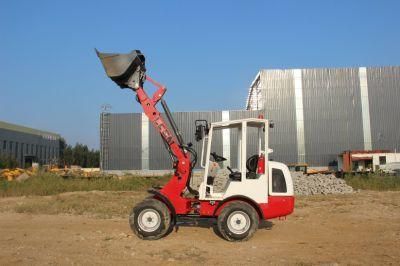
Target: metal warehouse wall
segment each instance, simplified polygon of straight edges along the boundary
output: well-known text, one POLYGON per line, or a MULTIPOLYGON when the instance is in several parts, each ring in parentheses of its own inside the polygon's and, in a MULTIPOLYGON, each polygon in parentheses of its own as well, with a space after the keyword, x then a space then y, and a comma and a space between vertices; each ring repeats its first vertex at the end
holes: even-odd
POLYGON ((142 162, 141 153, 142 149, 141 144, 141 114, 136 113, 126 114, 117 114, 103 113, 101 116, 101 145, 100 149, 102 158, 101 163, 101 168, 109 170, 126 170, 141 169, 142 162))
POLYGON ((246 107, 250 110, 264 109, 268 118, 277 121, 276 131, 272 131, 270 137, 276 151, 277 159, 287 163, 292 162, 306 162, 311 165, 318 166, 334 165, 338 154, 346 150, 360 150, 383 149, 398 150, 400 146, 400 130, 398 126, 400 122, 400 67, 360 67, 354 68, 290 69, 286 70, 261 70, 251 85, 246 107))
POLYGON ((262 92, 263 98, 263 106, 269 107, 265 109, 266 117, 276 122, 274 130, 270 131, 270 145, 274 152, 271 157, 278 161, 287 162, 293 162, 297 161, 297 152, 296 132, 295 103, 293 77, 292 71, 288 70, 264 70, 261 76, 260 83, 260 87, 265 88, 262 92))
POLYGON ((358 69, 345 68, 343 69, 308 69, 302 70, 303 86, 303 98, 304 118, 306 161, 313 165, 327 165, 336 160, 338 154, 346 150, 363 149, 363 132, 361 108, 361 104, 360 87, 358 75, 358 69))
POLYGON ((55 139, 47 136, 42 136, 31 134, 0 128, 0 154, 4 156, 10 156, 16 159, 20 167, 24 167, 25 161, 25 157, 30 156, 36 157, 36 161, 42 164, 47 164, 51 162, 56 162, 59 157, 59 152, 60 144, 59 139, 55 139))
MULTIPOLYGON (((171 169, 171 161, 159 134, 148 121, 145 115, 140 113, 128 114, 121 114, 103 113, 101 116, 100 136, 101 140, 101 166, 103 170, 158 170, 171 169)), ((209 122, 216 122, 225 119, 236 119, 254 117, 265 113, 261 111, 216 111, 214 112, 176 112, 172 114, 175 120, 177 125, 180 129, 185 142, 191 142, 199 157, 197 165, 199 168, 201 152, 201 142, 194 141, 195 127, 194 122, 198 119, 205 119, 209 122)), ((237 143, 235 143, 235 133, 231 132, 229 137, 230 143, 229 147, 223 147, 223 139, 221 132, 213 137, 216 145, 214 151, 218 154, 222 155, 228 150, 233 168, 237 160, 236 156, 237 148, 237 143)), ((257 143, 254 136, 249 136, 250 149, 247 153, 251 154, 255 152, 257 143)))
POLYGON ((371 123, 371 129, 372 145, 374 149, 379 149, 400 150, 400 67, 382 67, 378 68, 367 68, 369 103, 371 123))

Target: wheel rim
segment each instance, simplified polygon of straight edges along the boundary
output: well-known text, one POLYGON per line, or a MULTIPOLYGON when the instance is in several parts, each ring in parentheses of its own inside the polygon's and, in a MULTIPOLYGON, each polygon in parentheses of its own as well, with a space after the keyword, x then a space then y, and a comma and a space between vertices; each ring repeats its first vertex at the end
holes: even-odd
POLYGON ((227 223, 229 230, 235 234, 241 234, 245 233, 249 230, 251 222, 250 223, 250 218, 247 213, 246 213, 242 211, 234 211, 228 216, 227 223))
POLYGON ((138 221, 138 225, 140 229, 146 232, 152 232, 156 231, 159 227, 161 223, 161 219, 160 215, 156 210, 152 209, 145 209, 140 212, 140 213, 137 220, 138 221))

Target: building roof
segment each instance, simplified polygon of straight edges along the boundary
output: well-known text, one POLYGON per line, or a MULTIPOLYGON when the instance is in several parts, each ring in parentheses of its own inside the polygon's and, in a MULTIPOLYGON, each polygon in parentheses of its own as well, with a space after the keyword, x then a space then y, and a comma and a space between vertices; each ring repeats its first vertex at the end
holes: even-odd
POLYGON ((12 131, 15 131, 23 133, 41 136, 45 138, 52 139, 59 139, 61 136, 59 134, 41 130, 31 128, 14 124, 9 123, 2 121, 0 121, 0 129, 4 129, 12 131))
POLYGON ((246 102, 246 110, 257 110, 262 109, 261 105, 260 108, 258 105, 261 92, 260 84, 261 69, 257 74, 255 78, 251 84, 249 90, 246 102))

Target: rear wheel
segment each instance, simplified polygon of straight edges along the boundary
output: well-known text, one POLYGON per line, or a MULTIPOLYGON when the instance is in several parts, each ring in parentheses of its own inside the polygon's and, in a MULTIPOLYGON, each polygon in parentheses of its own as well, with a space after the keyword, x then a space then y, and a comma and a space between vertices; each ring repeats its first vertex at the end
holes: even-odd
POLYGON ((169 230, 171 226, 171 216, 169 210, 165 204, 158 200, 152 198, 145 200, 134 207, 129 219, 130 226, 132 230, 139 238, 147 240, 155 240, 163 237, 168 234, 169 230))
POLYGON ((245 241, 251 238, 257 229, 259 222, 259 217, 255 209, 249 204, 245 202, 240 201, 236 201, 229 204, 223 209, 218 217, 217 225, 219 232, 223 238, 229 241, 245 241))

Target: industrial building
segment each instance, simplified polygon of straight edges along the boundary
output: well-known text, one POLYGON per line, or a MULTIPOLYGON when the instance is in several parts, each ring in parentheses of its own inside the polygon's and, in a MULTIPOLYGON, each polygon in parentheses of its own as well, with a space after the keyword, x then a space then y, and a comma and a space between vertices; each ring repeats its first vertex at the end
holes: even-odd
MULTIPOLYGON (((355 68, 282 69, 267 69, 259 71, 250 87, 246 103, 246 110, 238 111, 192 112, 177 112, 173 114, 186 142, 193 142, 195 150, 201 154, 201 145, 194 142, 194 120, 206 118, 209 122, 262 116, 275 122, 275 127, 269 130, 270 146, 273 150, 272 159, 288 163, 307 163, 312 166, 328 166, 337 167, 337 156, 345 150, 389 150, 394 151, 400 149, 400 67, 359 67, 355 68)), ((101 144, 101 166, 103 170, 158 170, 171 168, 169 156, 163 147, 161 138, 152 127, 144 113, 121 114, 102 113, 100 130, 101 144)), ((227 132, 218 137, 220 143, 218 152, 234 163, 236 144, 231 142, 233 132, 227 132)))
POLYGON ((400 149, 400 66, 390 67, 327 68, 309 69, 277 69, 273 70, 265 69, 260 71, 251 85, 245 109, 252 110, 264 110, 268 118, 272 119, 277 121, 276 126, 279 131, 285 133, 279 135, 277 139, 270 136, 275 153, 283 156, 286 162, 305 162, 313 166, 337 165, 337 156, 345 150, 388 150, 395 151, 400 149))
POLYGON ((60 140, 60 135, 55 133, 44 131, 0 121, 0 155, 3 157, 10 157, 15 159, 20 167, 30 166, 32 163, 36 162, 40 164, 44 164, 57 163, 59 158, 60 140))

